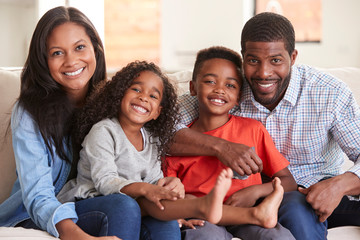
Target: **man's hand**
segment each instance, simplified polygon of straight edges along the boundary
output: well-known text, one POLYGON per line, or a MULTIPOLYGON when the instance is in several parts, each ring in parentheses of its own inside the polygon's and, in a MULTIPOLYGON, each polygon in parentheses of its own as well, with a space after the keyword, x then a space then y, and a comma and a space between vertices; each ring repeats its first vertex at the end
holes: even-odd
POLYGON ((241 176, 254 174, 262 171, 263 167, 262 161, 251 147, 241 144, 231 142, 223 140, 218 146, 218 150, 216 156, 220 161, 241 175, 241 176))
POLYGON ((306 189, 302 188, 297 189, 302 193, 305 194, 307 202, 311 205, 315 212, 319 217, 319 222, 323 222, 331 215, 334 210, 339 204, 344 195, 343 189, 337 182, 336 178, 331 178, 326 180, 319 182, 313 185, 306 189))

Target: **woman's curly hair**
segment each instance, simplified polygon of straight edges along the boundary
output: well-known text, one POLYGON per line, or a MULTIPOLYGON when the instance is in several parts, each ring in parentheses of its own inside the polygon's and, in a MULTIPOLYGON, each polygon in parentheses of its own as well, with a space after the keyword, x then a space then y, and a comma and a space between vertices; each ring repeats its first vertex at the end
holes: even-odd
POLYGON ((135 61, 130 63, 125 67, 116 73, 114 77, 109 81, 97 87, 96 91, 90 97, 83 108, 77 116, 75 124, 74 137, 75 144, 80 145, 90 130, 93 125, 102 120, 108 118, 118 117, 122 100, 126 91, 132 84, 133 80, 139 76, 142 71, 150 71, 154 73, 162 79, 164 87, 163 90, 163 96, 160 104, 162 107, 161 113, 157 119, 147 122, 144 126, 149 132, 151 136, 159 139, 158 150, 159 148, 159 158, 164 156, 169 147, 175 132, 175 125, 178 120, 178 115, 177 96, 174 88, 167 78, 162 72, 159 67, 153 63, 149 63, 145 61, 135 61))

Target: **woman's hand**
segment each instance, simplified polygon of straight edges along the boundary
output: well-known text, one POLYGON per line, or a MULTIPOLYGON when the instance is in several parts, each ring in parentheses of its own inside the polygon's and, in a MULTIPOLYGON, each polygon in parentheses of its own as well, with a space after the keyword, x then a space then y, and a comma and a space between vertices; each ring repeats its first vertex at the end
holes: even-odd
POLYGON ((179 194, 180 198, 182 198, 183 199, 185 195, 185 190, 184 186, 179 178, 175 177, 167 177, 160 179, 157 183, 158 187, 159 186, 165 187, 164 188, 179 194))

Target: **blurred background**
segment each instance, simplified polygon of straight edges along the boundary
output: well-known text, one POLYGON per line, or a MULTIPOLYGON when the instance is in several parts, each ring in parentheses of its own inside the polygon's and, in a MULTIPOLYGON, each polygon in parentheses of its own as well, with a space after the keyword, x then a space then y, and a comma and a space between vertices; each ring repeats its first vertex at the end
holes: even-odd
POLYGON ((167 72, 171 72, 192 69, 197 51, 201 49, 216 45, 221 45, 239 51, 241 30, 246 21, 256 13, 264 11, 274 11, 284 15, 291 20, 295 28, 297 39, 296 48, 299 52, 297 62, 323 68, 334 67, 360 67, 360 8, 360 1, 356 0, 245 0, 0 0, 0 53, 0 67, 20 67, 24 64, 32 34, 38 19, 49 9, 56 6, 63 5, 76 7, 85 13, 95 25, 104 43, 108 70, 113 72, 118 70, 129 62, 135 60, 146 60, 155 62, 167 72))

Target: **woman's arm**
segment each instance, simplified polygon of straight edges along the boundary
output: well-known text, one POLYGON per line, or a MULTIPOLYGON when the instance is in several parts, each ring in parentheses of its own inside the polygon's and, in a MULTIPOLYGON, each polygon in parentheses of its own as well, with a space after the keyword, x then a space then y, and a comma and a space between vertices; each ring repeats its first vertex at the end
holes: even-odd
POLYGON ((67 172, 70 168, 64 167, 64 162, 55 153, 53 158, 46 147, 36 124, 28 113, 23 111, 21 107, 14 107, 11 121, 13 144, 17 172, 21 188, 24 205, 28 213, 34 222, 42 229, 57 237, 59 236, 55 224, 60 221, 66 219, 77 219, 75 208, 73 203, 67 203, 62 205, 55 196, 55 189, 53 181, 56 177, 66 180, 67 172))

